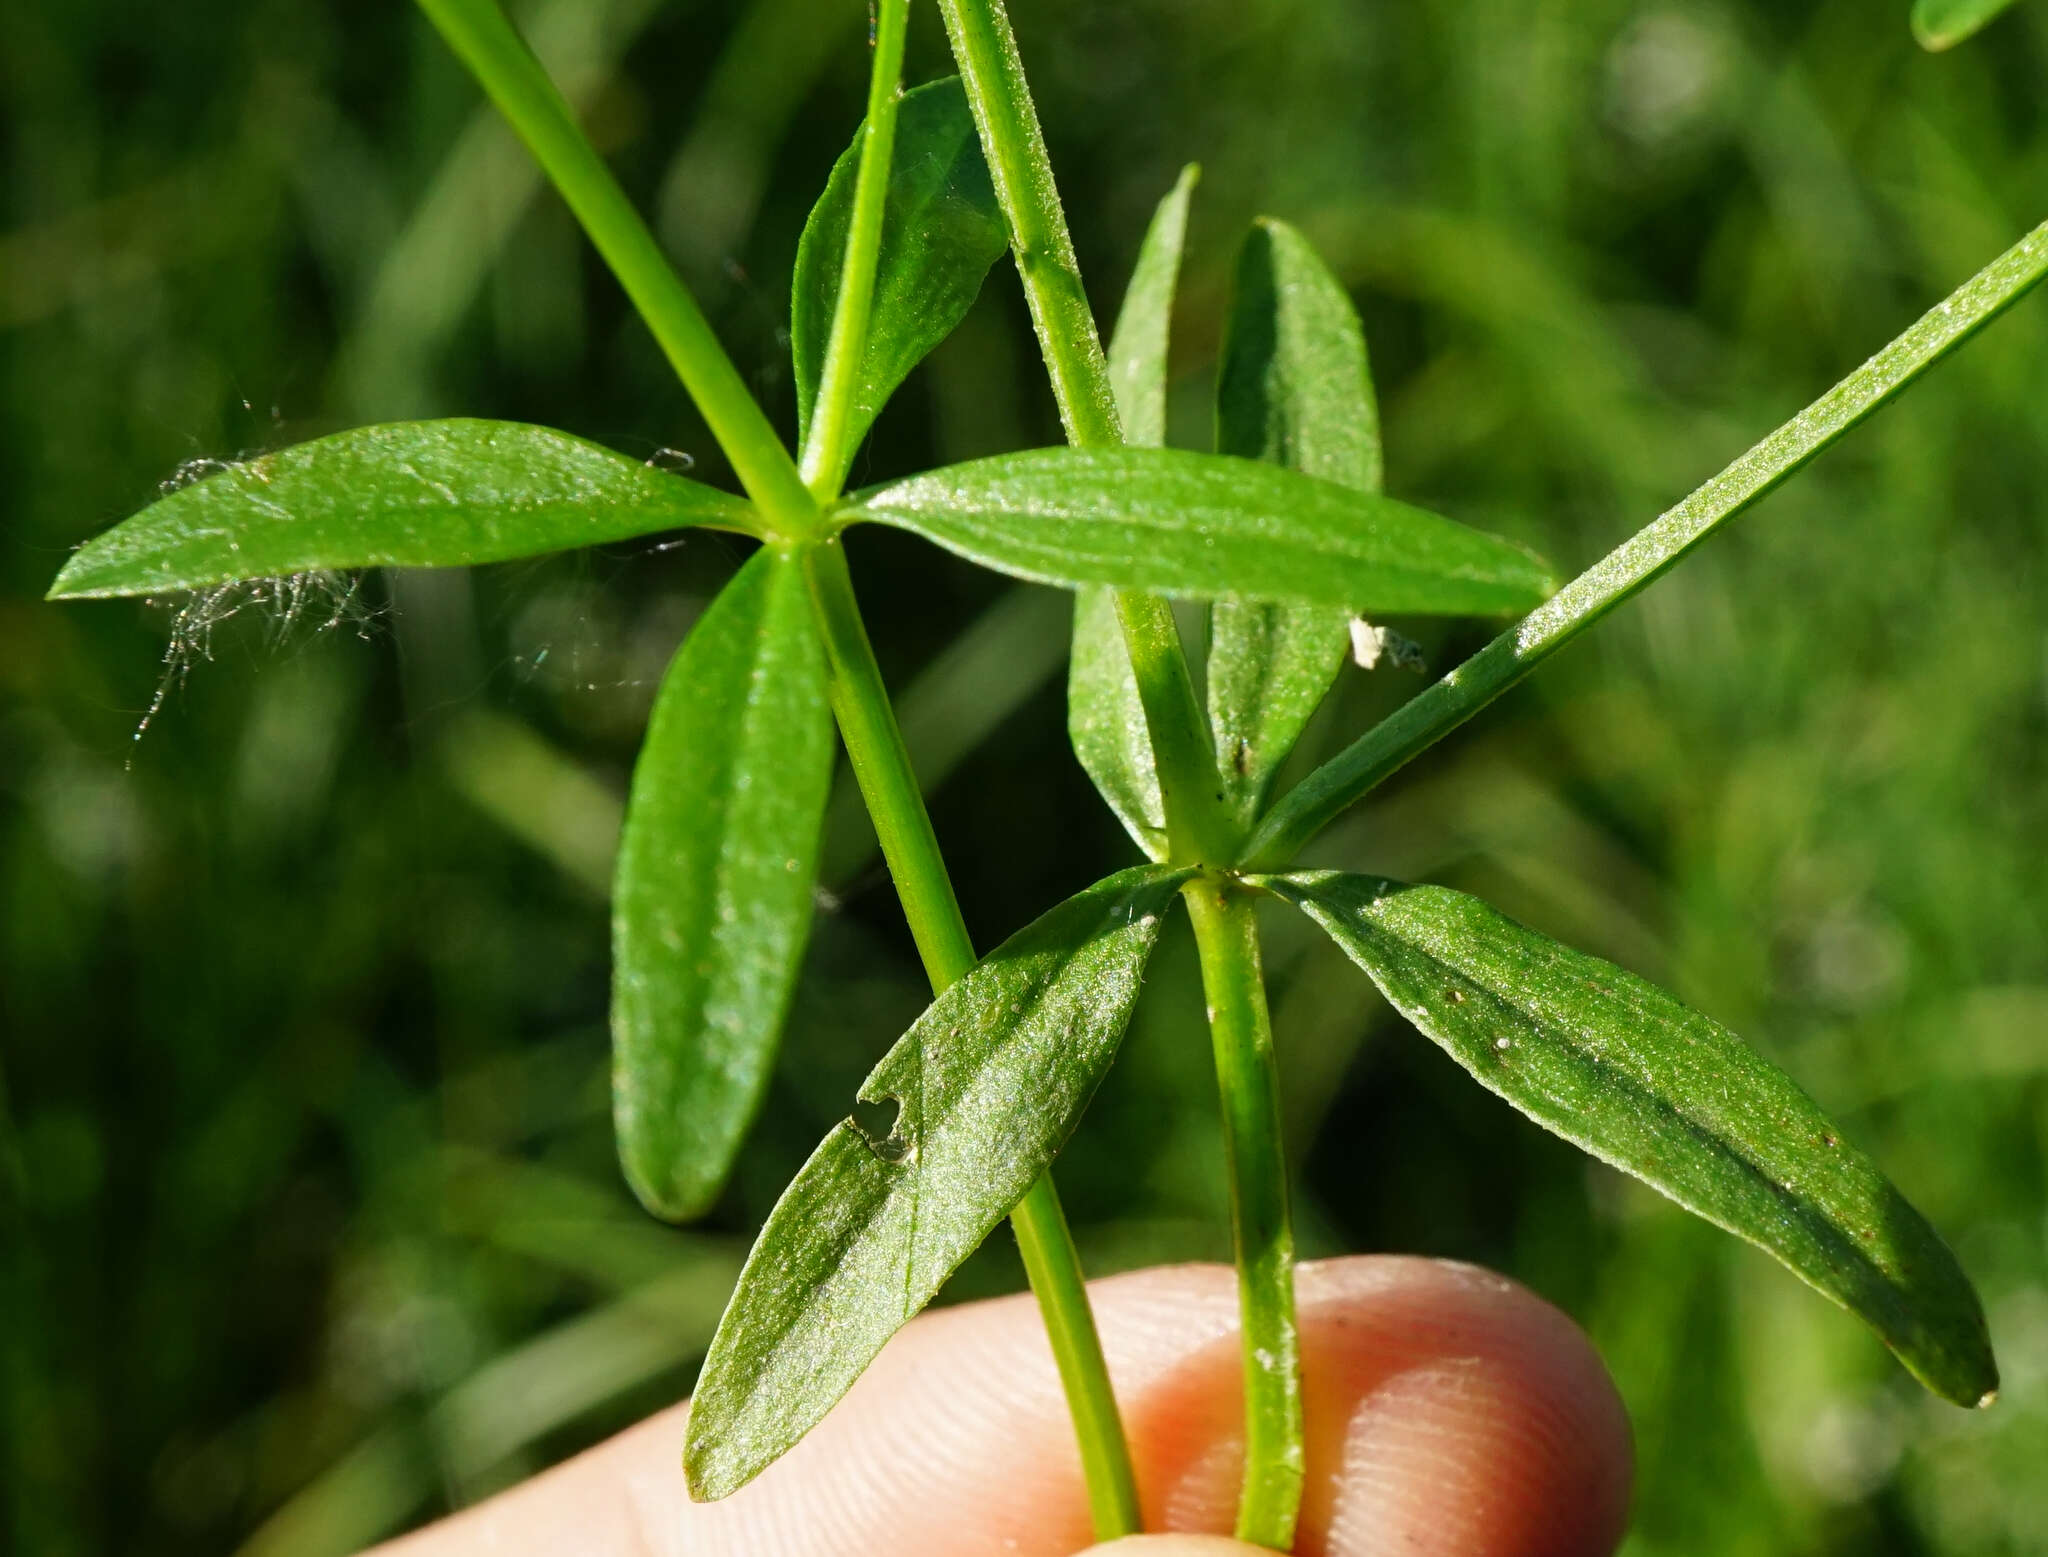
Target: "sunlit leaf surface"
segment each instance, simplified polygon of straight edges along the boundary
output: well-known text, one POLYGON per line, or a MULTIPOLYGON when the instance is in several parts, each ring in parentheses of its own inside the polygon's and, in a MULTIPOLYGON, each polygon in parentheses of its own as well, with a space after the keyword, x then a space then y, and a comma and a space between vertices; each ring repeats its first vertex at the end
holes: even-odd
POLYGON ((967 462, 862 493, 842 514, 847 521, 874 519, 912 531, 983 565, 1024 578, 1073 586, 1097 583, 1200 598, 1310 601, 1356 609, 1451 614, 1501 614, 1540 603, 1552 584, 1542 564, 1514 545, 1416 508, 1261 462, 1175 450, 1052 448, 967 462))
POLYGON ((721 1498, 745 1484, 819 1422, 900 1326, 917 1313, 1049 1165, 1086 1106, 1121 1039, 1166 907, 1186 874, 1148 865, 1107 878, 1025 927, 944 992, 876 1067, 859 1093, 864 1102, 898 1104, 894 1130, 880 1142, 850 1119, 828 1135, 778 1202, 752 1253, 700 1377, 689 1424, 685 1463, 694 1497, 721 1498))
POLYGON ((553 429, 517 423, 453 419, 367 426, 211 469, 80 548, 58 576, 50 598, 149 594, 312 571, 384 566, 452 566, 510 560, 696 525, 751 531, 751 511, 741 499, 553 429))
POLYGON ((1333 871, 1256 879, 1309 914, 1369 975, 1396 1007, 1481 1082, 1538 1123, 1662 1191, 1683 1206, 1772 1253, 1803 1279, 1868 1322, 1913 1374, 1935 1392, 1962 1405, 1989 1404, 1998 1384, 1981 1305, 1953 1255, 1919 1213, 1792 1080, 1721 1026, 1618 967, 1548 940, 1466 894, 1333 871))

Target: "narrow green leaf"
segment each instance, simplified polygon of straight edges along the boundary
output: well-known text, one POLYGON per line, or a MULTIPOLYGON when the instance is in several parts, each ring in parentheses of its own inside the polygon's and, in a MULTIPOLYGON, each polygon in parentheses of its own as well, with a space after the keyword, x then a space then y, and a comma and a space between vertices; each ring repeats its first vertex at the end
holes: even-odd
MULTIPOLYGON (((841 464, 846 464, 887 400, 915 366, 957 326, 975 300, 987 272, 1007 248, 1007 238, 959 78, 950 76, 910 91, 900 105, 866 352, 853 396, 841 464)), ((793 283, 791 333, 801 442, 806 442, 829 339, 852 216, 861 137, 859 132, 837 163, 802 233, 793 283)), ((844 469, 832 473, 836 485, 844 469)))
MULTIPOLYGON (((1157 861, 1167 854, 1164 808, 1146 720, 1112 592, 1097 585, 1076 593, 1068 684, 1068 727, 1072 748, 1097 789, 1145 853, 1157 861)), ((1145 236, 1109 345, 1109 375, 1128 444, 1158 447, 1164 440, 1166 373, 1171 310, 1183 248, 1189 201, 1199 170, 1191 163, 1157 208, 1145 236)))
POLYGON ((1181 264, 1191 195, 1200 169, 1191 163, 1183 169, 1173 189, 1160 201, 1147 230, 1110 339, 1106 360, 1126 445, 1155 447, 1165 444, 1167 368, 1171 313, 1181 264))
POLYGON ((1148 865, 1107 878, 1028 925, 946 990, 879 1064, 859 1092, 863 1102, 899 1104, 894 1132, 878 1143, 850 1119, 830 1133, 778 1202, 748 1261, 698 1381, 683 1458, 693 1497, 715 1500, 742 1487, 822 1419, 900 1326, 916 1314, 1048 1166, 1082 1114, 1121 1038, 1164 912, 1187 873, 1148 865))
MULTIPOLYGON (((1261 459, 1369 493, 1382 490, 1382 464, 1377 405, 1363 330, 1346 292, 1302 236, 1284 223, 1265 218, 1254 225, 1239 256, 1234 299, 1219 371, 1216 406, 1218 452, 1261 459)), ((1348 612, 1313 606, 1218 601, 1212 612, 1207 694, 1219 770, 1238 822, 1248 826, 1262 806, 1275 775, 1335 679, 1348 651, 1348 612)))
POLYGON ((2013 4, 2015 0, 1916 0, 1912 15, 1912 26, 1916 37, 1923 47, 1936 51, 1948 49, 1970 37, 2013 4))
POLYGON ((760 1102, 810 926, 822 819, 834 751, 823 658, 799 561, 764 547, 733 579, 690 633, 664 678, 636 767, 620 841, 613 905, 614 1109, 621 1161, 636 1195, 655 1214, 681 1220, 709 1209, 760 1102))
POLYGON ((1989 1404, 1998 1384, 1980 1301, 1953 1256, 1925 1220, 1790 1079, 1722 1027, 1618 967, 1549 941, 1464 893, 1330 872, 1251 879, 1295 903, 1363 967, 1395 1006, 1481 1082, 1538 1123, 1658 1189, 1687 1208, 1773 1254, 1804 1280, 1869 1323, 1912 1373, 1936 1393, 1963 1405, 1989 1404))
POLYGON ((1092 586, 1076 592, 1068 681, 1068 732, 1074 752, 1097 789, 1145 854, 1156 861, 1167 858, 1164 805, 1145 719, 1112 590, 1092 586))
POLYGON ((743 500, 552 429, 516 423, 454 419, 362 427, 235 463, 173 492, 78 549, 48 591, 51 599, 151 594, 303 572, 382 566, 453 566, 508 560, 700 524, 755 533, 752 511, 743 500))
POLYGON ((1299 600, 1370 611, 1458 614, 1501 613, 1540 603, 1552 584, 1542 565, 1518 547, 1416 508, 1263 463, 1166 449, 1081 449, 1068 447, 1027 451, 969 462, 861 493, 837 512, 841 523, 875 519, 915 532, 977 563, 1023 578, 1075 587, 1095 583, 1206 599, 1299 600))

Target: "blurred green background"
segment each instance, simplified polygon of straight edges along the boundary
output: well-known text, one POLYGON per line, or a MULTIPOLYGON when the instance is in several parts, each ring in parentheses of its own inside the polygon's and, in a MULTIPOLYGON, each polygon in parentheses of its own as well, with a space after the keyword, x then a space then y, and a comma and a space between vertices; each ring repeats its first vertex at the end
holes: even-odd
MULTIPOLYGON (((336 623, 231 597, 180 606, 40 603, 69 547, 149 500, 182 467, 370 421, 455 413, 537 420, 728 480, 652 343, 440 42, 400 0, 6 0, 0 286, 0 1339, 0 1543, 13 1553, 337 1553, 479 1497, 685 1393, 751 1228, 922 998, 918 970, 856 804, 835 805, 818 931, 774 1096, 729 1196, 706 1227, 676 1232, 638 1214, 613 1167, 606 1094, 607 874, 620 793, 661 666, 739 552, 708 533, 469 573, 372 577, 336 623), (191 652, 139 742, 171 641, 191 652)), ((1633 1553, 2048 1553, 2048 298, 2035 298, 1544 674, 1390 785, 1317 846, 1321 861, 1452 883, 1671 986, 1789 1066, 1933 1218, 1983 1289, 2007 1384, 1998 1409, 1970 1415, 1923 1396, 1860 1328, 1765 1260, 1526 1125, 1397 1020, 1337 953, 1276 918, 1270 949, 1305 1251, 1414 1250, 1489 1262, 1559 1303, 1591 1329, 1635 1414, 1642 1465, 1633 1553)), ((1953 56, 1915 50, 1900 1, 1017 0, 1016 18, 1099 312, 1113 309, 1149 210, 1185 159, 1204 164, 1175 347, 1175 440, 1200 446, 1236 238, 1258 211, 1302 224, 1355 291, 1384 395, 1390 490, 1584 565, 1796 409, 2048 212, 2048 5, 2026 4, 1953 56)), ((862 0, 536 0, 520 16, 783 425, 794 424, 784 333, 795 235, 861 110, 862 0)), ((976 934, 985 945, 1132 853, 1063 743, 1064 597, 982 576, 906 539, 863 534, 853 562, 976 934)), ((1226 1254, 1219 1149, 1190 946, 1167 941, 1124 1056, 1059 1169, 1091 1269, 1226 1254)), ((884 415, 855 480, 1058 438, 1013 275, 1000 267, 972 316, 884 415)), ((1421 683, 1350 671, 1316 728, 1326 750, 1421 683)), ((1003 1233, 955 1282, 961 1296, 1020 1284, 1003 1233)), ((1481 626, 1413 624, 1438 669, 1482 640, 1481 626)), ((948 69, 932 7, 917 11, 912 79, 948 69)))

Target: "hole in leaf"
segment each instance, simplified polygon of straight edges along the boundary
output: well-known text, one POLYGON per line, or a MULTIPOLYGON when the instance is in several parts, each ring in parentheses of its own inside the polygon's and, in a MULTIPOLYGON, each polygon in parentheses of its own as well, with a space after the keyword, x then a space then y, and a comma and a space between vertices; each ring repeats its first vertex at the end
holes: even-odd
POLYGON ((910 1143, 896 1132, 901 1115, 900 1100, 891 1097, 875 1101, 860 1100, 855 1103, 849 1120, 862 1134, 871 1150, 885 1162, 896 1163, 904 1161, 910 1155, 910 1143))

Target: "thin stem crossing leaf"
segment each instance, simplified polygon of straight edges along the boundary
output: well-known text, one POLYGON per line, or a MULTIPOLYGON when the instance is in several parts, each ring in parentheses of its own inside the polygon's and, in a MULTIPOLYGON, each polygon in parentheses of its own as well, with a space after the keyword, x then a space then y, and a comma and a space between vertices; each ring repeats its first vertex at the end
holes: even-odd
MULTIPOLYGON (((1153 859, 1163 859, 1167 851, 1166 817, 1148 725, 1112 590, 1092 585, 1076 593, 1068 684, 1068 731, 1074 752, 1098 790, 1139 845, 1153 859)), ((1144 238, 1109 347, 1108 370, 1129 444, 1160 447, 1164 441, 1167 358, 1172 308, 1196 168, 1190 165, 1158 206, 1144 238)))
MULTIPOLYGON (((1377 405, 1362 327, 1344 289, 1297 231, 1267 218, 1255 224, 1242 249, 1216 393, 1217 452, 1264 460, 1371 494, 1382 490, 1382 462, 1377 405)), ((1275 775, 1335 679, 1347 654, 1349 611, 1304 605, 1222 601, 1212 608, 1207 697, 1219 769, 1237 824, 1247 829, 1257 817, 1275 775)))
POLYGON ((2048 223, 2042 224, 1979 272, 1833 389, 1572 581, 1520 622, 1372 729, 1284 795, 1255 831, 1240 857, 1247 863, 1272 869, 1290 862, 1303 845, 1354 801, 1533 671, 1537 665, 1672 567, 1729 519, 1752 505, 1870 416, 2048 275, 2048 223))
POLYGON ((812 420, 827 365, 842 280, 842 262, 853 231, 863 130, 836 166, 803 231, 792 292, 791 338, 804 469, 813 484, 836 493, 858 445, 889 398, 906 377, 962 320, 1008 243, 960 81, 948 78, 916 88, 900 100, 889 181, 873 258, 873 304, 858 368, 847 368, 841 427, 823 428, 812 420), (833 446, 828 454, 818 441, 828 435, 833 446))
POLYGON ((860 1092, 862 1101, 898 1103, 895 1129, 879 1142, 849 1119, 827 1137, 778 1202, 752 1253, 700 1377, 689 1425, 684 1461, 694 1497, 722 1498, 746 1483, 818 1422, 899 1328, 927 1304, 950 1273, 1031 1189, 1074 1127, 1121 1039, 1164 914, 1188 872, 1147 865, 1103 880, 1024 928, 943 993, 873 1071, 860 1092))

